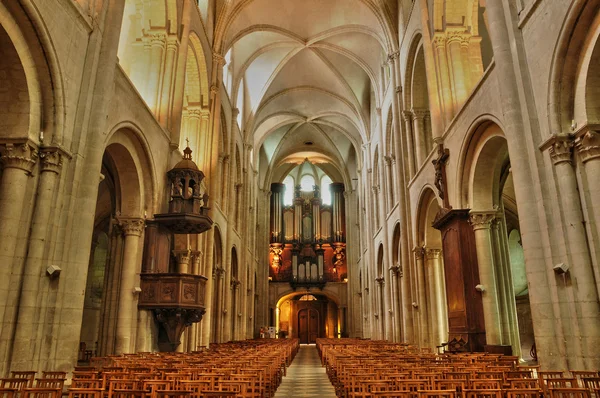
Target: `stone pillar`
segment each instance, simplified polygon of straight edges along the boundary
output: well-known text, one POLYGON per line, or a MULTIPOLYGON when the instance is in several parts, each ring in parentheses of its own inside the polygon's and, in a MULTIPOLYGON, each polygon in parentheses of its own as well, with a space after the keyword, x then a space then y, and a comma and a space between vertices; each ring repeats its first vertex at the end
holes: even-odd
POLYGON ((391 341, 393 340, 393 309, 391 301, 391 287, 392 283, 388 280, 387 284, 383 275, 381 284, 382 286, 382 293, 384 296, 384 308, 382 314, 384 321, 384 339, 391 341))
POLYGON ((576 176, 571 162, 573 142, 569 136, 555 135, 550 142, 549 151, 555 170, 563 219, 566 244, 568 253, 565 259, 569 269, 571 284, 566 283, 560 287, 572 291, 574 298, 573 308, 571 308, 571 315, 577 323, 573 338, 581 345, 575 347, 576 355, 582 358, 574 358, 574 363, 587 369, 592 369, 598 367, 600 359, 600 348, 597 344, 600 340, 600 308, 588 244, 584 225, 576 176))
POLYGON ((452 92, 450 71, 448 62, 447 51, 447 41, 446 32, 434 33, 432 40, 433 44, 433 50, 435 55, 436 67, 439 78, 439 83, 441 94, 441 108, 443 115, 444 125, 448 126, 455 114, 454 103, 454 93, 452 92))
POLYGON ((190 270, 191 254, 190 250, 173 250, 173 255, 175 256, 177 264, 177 273, 187 274, 191 273, 190 270))
POLYGON ((413 121, 413 134, 415 142, 416 160, 416 166, 418 171, 422 166, 426 159, 428 154, 426 130, 425 125, 425 118, 429 112, 425 109, 412 109, 413 121))
POLYGON ((588 217, 587 222, 589 240, 592 244, 593 253, 595 262, 594 267, 597 291, 600 293, 600 242, 598 238, 600 235, 600 208, 597 204, 597 200, 600 196, 600 133, 597 131, 585 129, 578 136, 576 140, 576 148, 578 156, 583 166, 583 173, 585 183, 583 189, 588 217))
POLYGON ((150 61, 149 76, 146 83, 149 87, 147 100, 149 108, 153 111, 156 116, 159 112, 159 101, 160 85, 162 73, 162 68, 166 39, 166 34, 163 32, 156 32, 151 34, 150 39, 149 37, 151 47, 150 50, 150 61))
POLYGON ((432 346, 437 346, 446 340, 447 334, 447 317, 445 313, 446 304, 441 261, 441 249, 426 249, 425 258, 426 256, 426 265, 428 285, 429 286, 430 320, 432 340, 432 346))
POLYGON ((405 125, 405 131, 406 153, 407 158, 406 161, 408 168, 408 175, 410 179, 415 175, 415 151, 414 147, 413 120, 413 115, 411 111, 404 110, 402 113, 402 117, 404 121, 405 125))
POLYGON ((470 222, 474 231, 480 282, 484 289, 482 296, 486 335, 486 341, 488 345, 499 345, 504 344, 500 323, 500 314, 498 300, 496 268, 493 251, 490 228, 491 224, 495 217, 496 211, 480 212, 470 211, 470 222))
POLYGON ((451 69, 453 91, 456 101, 456 111, 458 111, 467 98, 469 93, 467 88, 469 75, 468 59, 463 59, 463 51, 462 47, 468 33, 464 31, 448 31, 448 37, 447 44, 449 59, 449 65, 451 69))
POLYGON ((416 296, 418 301, 415 309, 417 311, 420 329, 419 334, 419 339, 418 343, 420 347, 427 347, 431 346, 430 327, 428 313, 427 286, 426 286, 424 265, 425 249, 417 246, 413 251, 415 255, 416 285, 416 296))
POLYGON ((164 72, 162 75, 162 79, 161 92, 158 117, 161 126, 167 128, 169 124, 170 113, 173 102, 172 91, 175 79, 174 74, 175 64, 177 56, 179 43, 176 35, 169 35, 166 39, 166 55, 164 72))
POLYGON ((136 278, 140 264, 139 253, 139 246, 144 227, 144 220, 133 218, 131 219, 119 219, 125 236, 124 240, 123 259, 123 263, 121 275, 116 331, 116 339, 115 354, 130 353, 133 346, 132 342, 134 324, 133 319, 135 310, 134 293, 136 278))
POLYGON ((40 156, 42 165, 32 223, 28 249, 25 264, 19 304, 16 333, 13 342, 12 369, 24 369, 37 368, 39 364, 35 362, 36 355, 35 348, 39 346, 37 340, 42 337, 37 333, 42 326, 40 315, 45 304, 40 296, 40 286, 48 278, 45 271, 46 267, 45 259, 50 220, 54 206, 53 200, 58 180, 58 176, 62 167, 62 154, 56 150, 44 150, 40 156))
POLYGON ((400 294, 398 282, 398 279, 401 275, 401 270, 399 264, 395 264, 394 266, 390 267, 391 289, 393 310, 393 319, 394 331, 393 342, 401 342, 402 333, 401 328, 402 313, 400 305, 401 301, 400 298, 400 294))
MULTIPOLYGON (((11 289, 10 282, 17 241, 18 232, 21 227, 20 223, 23 207, 26 202, 25 197, 29 175, 33 170, 37 160, 38 154, 36 149, 28 143, 17 144, 7 143, 1 147, 0 163, 3 168, 0 183, 0 238, 0 285, 0 322, 2 322, 0 330, 0 364, 8 363, 8 351, 12 337, 12 320, 6 319, 5 314, 7 310, 9 291, 11 289)), ((5 369, 0 368, 0 374, 5 374, 5 369)))

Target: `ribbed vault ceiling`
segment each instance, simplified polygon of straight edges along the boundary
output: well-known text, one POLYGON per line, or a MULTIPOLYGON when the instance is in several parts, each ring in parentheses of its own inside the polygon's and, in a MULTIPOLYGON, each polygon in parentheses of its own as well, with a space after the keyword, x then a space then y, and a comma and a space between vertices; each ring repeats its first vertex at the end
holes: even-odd
POLYGON ((228 67, 232 76, 231 104, 240 104, 240 97, 245 90, 242 127, 246 142, 252 143, 258 155, 257 164, 260 171, 261 185, 282 179, 293 164, 299 164, 307 157, 325 170, 334 180, 347 182, 355 176, 361 145, 370 141, 371 111, 381 105, 382 89, 379 84, 384 62, 392 48, 390 15, 394 13, 387 1, 361 0, 241 0, 231 2, 216 39, 224 54, 231 51, 232 64, 228 67), (303 143, 309 141, 314 144, 308 146, 303 143))

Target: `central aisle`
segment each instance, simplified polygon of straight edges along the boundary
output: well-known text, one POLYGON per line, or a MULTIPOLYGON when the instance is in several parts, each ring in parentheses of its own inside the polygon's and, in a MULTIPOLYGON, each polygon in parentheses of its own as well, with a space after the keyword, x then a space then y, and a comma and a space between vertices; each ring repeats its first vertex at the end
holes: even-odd
POLYGON ((275 394, 274 398, 295 397, 305 397, 336 398, 335 391, 327 376, 325 368, 321 366, 318 352, 315 345, 301 345, 298 353, 293 361, 275 394))

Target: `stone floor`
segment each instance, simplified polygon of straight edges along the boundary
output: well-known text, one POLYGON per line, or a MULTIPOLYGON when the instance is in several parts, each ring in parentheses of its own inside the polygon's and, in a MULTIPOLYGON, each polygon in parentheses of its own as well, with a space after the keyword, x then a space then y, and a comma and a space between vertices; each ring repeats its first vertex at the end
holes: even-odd
POLYGON ((317 350, 315 345, 302 345, 298 353, 293 361, 275 394, 274 398, 295 397, 305 397, 336 398, 335 391, 327 376, 325 369, 321 365, 317 350))

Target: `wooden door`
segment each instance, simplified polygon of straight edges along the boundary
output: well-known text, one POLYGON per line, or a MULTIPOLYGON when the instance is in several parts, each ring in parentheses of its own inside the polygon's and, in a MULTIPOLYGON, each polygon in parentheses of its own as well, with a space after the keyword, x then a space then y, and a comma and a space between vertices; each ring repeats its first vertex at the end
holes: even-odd
POLYGON ((313 344, 319 336, 319 313, 317 310, 308 308, 310 309, 301 309, 298 313, 298 336, 301 344, 313 344))

